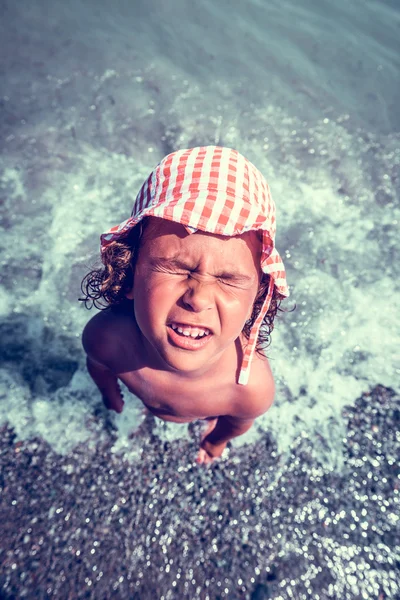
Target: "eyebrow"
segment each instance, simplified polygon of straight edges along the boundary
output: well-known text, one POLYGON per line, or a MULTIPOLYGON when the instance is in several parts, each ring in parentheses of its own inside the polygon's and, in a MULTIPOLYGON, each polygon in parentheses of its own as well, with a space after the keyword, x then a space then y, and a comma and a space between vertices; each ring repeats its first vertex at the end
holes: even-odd
MULTIPOLYGON (((171 258, 155 257, 151 259, 151 263, 155 265, 160 264, 165 267, 176 268, 183 270, 190 271, 194 271, 197 269, 192 266, 186 263, 179 258, 175 257, 171 258)), ((255 278, 242 272, 234 271, 224 271, 215 276, 225 279, 232 280, 247 282, 252 282, 255 278)))

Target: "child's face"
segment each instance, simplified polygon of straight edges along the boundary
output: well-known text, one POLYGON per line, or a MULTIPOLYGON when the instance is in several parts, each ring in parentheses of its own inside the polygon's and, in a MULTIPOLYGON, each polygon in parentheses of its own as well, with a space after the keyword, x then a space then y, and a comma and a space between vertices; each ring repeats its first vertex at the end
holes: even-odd
POLYGON ((255 232, 249 232, 241 236, 227 237, 200 232, 189 234, 182 225, 153 217, 149 221, 143 236, 136 265, 132 292, 136 321, 143 335, 149 343, 148 350, 159 365, 159 357, 169 370, 201 375, 220 358, 223 353, 239 336, 245 323, 251 315, 260 280, 260 260, 261 244, 255 232))

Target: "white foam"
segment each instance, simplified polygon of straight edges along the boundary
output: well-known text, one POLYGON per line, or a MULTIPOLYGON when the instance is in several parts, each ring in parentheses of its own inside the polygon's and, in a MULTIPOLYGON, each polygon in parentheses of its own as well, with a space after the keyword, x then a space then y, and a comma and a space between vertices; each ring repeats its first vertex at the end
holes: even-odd
POLYGON ((117 429, 117 439, 112 448, 112 452, 117 454, 121 453, 130 460, 138 460, 141 455, 140 443, 137 443, 135 436, 145 419, 146 415, 143 404, 137 397, 130 393, 125 386, 121 383, 121 387, 125 400, 123 412, 119 414, 113 413, 111 415, 113 422, 117 429))
POLYGON ((4 317, 4 316, 8 315, 11 309, 11 300, 10 295, 7 291, 3 286, 0 286, 0 317, 4 317))
POLYGON ((0 422, 8 422, 14 429, 18 439, 28 439, 39 435, 50 444, 54 450, 62 454, 67 453, 82 442, 97 442, 103 435, 101 429, 95 430, 90 425, 91 410, 94 406, 90 401, 89 391, 92 387, 86 376, 81 379, 86 381, 85 387, 73 385, 73 394, 67 389, 60 389, 57 394, 33 398, 28 387, 17 374, 1 368, 0 373, 0 396, 3 400, 0 406, 0 422))

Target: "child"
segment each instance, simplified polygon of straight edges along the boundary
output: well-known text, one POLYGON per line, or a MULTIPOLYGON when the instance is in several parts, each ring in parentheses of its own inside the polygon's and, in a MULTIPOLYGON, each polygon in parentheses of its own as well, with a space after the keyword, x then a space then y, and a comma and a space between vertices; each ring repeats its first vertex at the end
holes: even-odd
POLYGON ((236 151, 226 148, 209 146, 177 151, 165 157, 144 183, 135 201, 131 217, 101 236, 101 245, 103 268, 90 272, 83 281, 84 301, 106 309, 95 315, 84 328, 83 339, 89 372, 101 392, 106 407, 121 413, 124 403, 117 379, 121 380, 160 419, 182 423, 202 419, 207 421, 196 462, 207 464, 220 457, 228 441, 250 429, 255 419, 270 408, 274 395, 274 383, 268 361, 260 349, 268 342, 280 300, 288 296, 284 266, 274 246, 275 230, 275 209, 266 180, 251 163, 236 151))

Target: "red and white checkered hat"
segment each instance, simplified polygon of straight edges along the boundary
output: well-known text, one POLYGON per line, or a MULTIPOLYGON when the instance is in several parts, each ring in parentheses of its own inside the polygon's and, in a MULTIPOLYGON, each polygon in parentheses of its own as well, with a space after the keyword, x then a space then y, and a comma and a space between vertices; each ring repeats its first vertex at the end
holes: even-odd
POLYGON ((238 383, 245 385, 248 381, 251 363, 254 353, 261 324, 269 308, 275 284, 279 293, 287 297, 289 294, 283 262, 274 245, 275 235, 275 205, 271 197, 268 185, 264 177, 253 164, 235 150, 216 146, 207 146, 177 151, 165 157, 152 172, 141 188, 136 198, 130 218, 119 225, 112 228, 101 236, 101 251, 111 242, 116 240, 147 216, 153 216, 183 224, 190 234, 198 230, 226 236, 236 236, 251 230, 261 230, 262 236, 261 270, 270 275, 268 293, 261 310, 252 328, 248 344, 245 349, 238 383))

